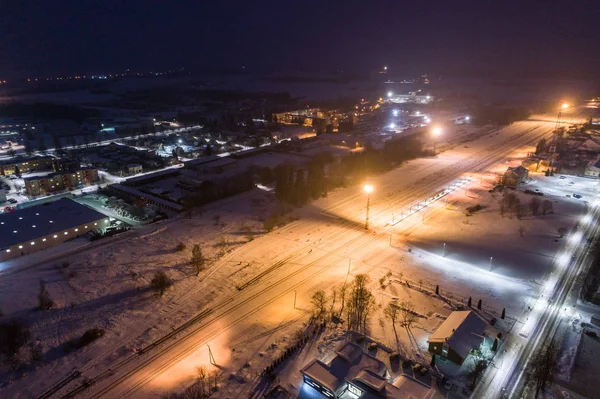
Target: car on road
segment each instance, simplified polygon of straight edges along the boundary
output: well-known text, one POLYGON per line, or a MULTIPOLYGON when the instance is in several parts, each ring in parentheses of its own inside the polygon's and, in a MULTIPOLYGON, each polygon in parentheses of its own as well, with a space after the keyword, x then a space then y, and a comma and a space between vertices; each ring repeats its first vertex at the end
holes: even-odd
POLYGON ((597 333, 594 331, 586 330, 585 333, 587 335, 590 337, 596 338, 597 337, 597 333))
POLYGON ((7 202, 14 204, 18 202, 16 199, 12 198, 11 198, 7 200, 9 201, 7 202))
POLYGON ((566 177, 564 176, 559 176, 559 179, 566 179, 566 177))
POLYGON ((581 195, 577 194, 572 194, 572 197, 579 199, 583 198, 582 197, 581 195))

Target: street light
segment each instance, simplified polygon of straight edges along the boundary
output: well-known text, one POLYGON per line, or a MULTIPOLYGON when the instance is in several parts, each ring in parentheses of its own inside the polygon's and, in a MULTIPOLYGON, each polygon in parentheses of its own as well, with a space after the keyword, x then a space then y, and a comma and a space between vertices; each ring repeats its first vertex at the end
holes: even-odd
POLYGON ((367 195, 367 201, 366 214, 365 229, 369 230, 368 229, 369 219, 370 196, 374 189, 372 185, 368 184, 365 184, 363 188, 364 191, 367 195))
POLYGON ((571 106, 567 103, 562 103, 561 108, 563 109, 567 109, 571 106))
POLYGON ((387 94, 388 97, 392 97, 393 96, 393 92, 389 91, 387 94))
POLYGON ((442 133, 442 129, 439 127, 434 127, 432 130, 432 134, 434 138, 433 149, 434 154, 436 150, 436 145, 437 143, 436 138, 440 136, 442 133))

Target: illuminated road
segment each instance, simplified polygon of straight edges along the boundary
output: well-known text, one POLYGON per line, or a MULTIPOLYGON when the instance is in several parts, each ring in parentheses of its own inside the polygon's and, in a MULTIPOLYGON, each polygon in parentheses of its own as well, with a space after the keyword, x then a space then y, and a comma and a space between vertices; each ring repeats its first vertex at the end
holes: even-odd
POLYGON ((566 246, 557 257, 553 267, 554 271, 544 286, 543 290, 530 311, 525 310, 519 319, 523 323, 522 327, 516 328, 503 345, 494 361, 494 365, 489 367, 473 393, 472 398, 517 398, 526 397, 527 380, 526 371, 532 358, 551 342, 556 330, 565 317, 571 316, 576 302, 576 296, 573 290, 577 277, 586 267, 590 260, 587 256, 590 244, 586 240, 593 237, 598 233, 599 210, 598 203, 595 203, 582 218, 579 224, 579 229, 573 231, 566 246))
MULTIPOLYGON (((182 295, 176 302, 197 301, 197 297, 202 296, 207 284, 222 284, 223 294, 217 298, 194 319, 156 343, 140 348, 140 354, 125 356, 112 362, 110 368, 97 369, 93 361, 79 369, 83 377, 88 379, 89 389, 82 385, 80 377, 60 391, 63 396, 108 397, 148 397, 151 393, 179 388, 190 375, 194 375, 199 360, 207 357, 206 345, 227 347, 236 327, 250 320, 266 320, 288 318, 304 320, 307 313, 292 309, 291 301, 295 291, 305 305, 313 290, 330 287, 344 280, 348 274, 366 272, 398 253, 388 246, 391 214, 399 215, 417 201, 425 200, 470 172, 487 172, 488 168, 506 160, 514 149, 534 144, 542 137, 547 136, 554 126, 547 122, 520 122, 504 129, 504 133, 469 143, 468 147, 449 151, 436 158, 412 161, 420 167, 403 180, 394 179, 394 173, 372 179, 375 190, 371 197, 370 221, 371 231, 364 231, 365 197, 362 191, 333 200, 314 210, 313 217, 304 218, 248 243, 215 265, 197 288, 182 295), (264 265, 254 277, 246 280, 242 287, 231 280, 231 264, 251 261, 264 265), (286 241, 285 236, 293 232, 295 236, 311 237, 305 242, 286 241), (351 272, 348 267, 349 260, 370 258, 369 263, 352 263, 351 272)), ((410 229, 418 219, 413 217, 402 222, 403 228, 410 229)))

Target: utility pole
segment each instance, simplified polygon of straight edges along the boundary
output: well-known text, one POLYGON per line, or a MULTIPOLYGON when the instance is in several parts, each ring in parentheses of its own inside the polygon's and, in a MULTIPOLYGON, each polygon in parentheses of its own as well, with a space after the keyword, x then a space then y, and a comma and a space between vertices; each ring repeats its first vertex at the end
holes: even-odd
POLYGON ((441 256, 445 257, 446 247, 446 243, 443 243, 443 255, 441 256))
POLYGON ((490 257, 489 270, 490 272, 492 269, 492 265, 493 257, 490 257))
POLYGON ((298 291, 294 290, 294 299, 293 308, 296 309, 296 302, 297 292, 298 291))
POLYGON ((369 223, 369 214, 370 200, 370 196, 367 196, 367 201, 366 214, 365 229, 369 230, 368 229, 369 223))
POLYGON ((207 344, 209 355, 209 360, 210 364, 215 365, 216 365, 216 363, 213 355, 209 345, 207 344))

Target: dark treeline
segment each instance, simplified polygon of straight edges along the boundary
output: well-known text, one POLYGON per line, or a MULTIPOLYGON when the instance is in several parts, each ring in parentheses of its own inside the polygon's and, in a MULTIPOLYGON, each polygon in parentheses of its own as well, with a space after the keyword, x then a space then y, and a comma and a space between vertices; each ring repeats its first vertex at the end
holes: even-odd
POLYGON ((64 119, 73 121, 77 123, 82 123, 87 117, 96 117, 101 114, 96 110, 84 109, 76 106, 47 103, 42 103, 26 104, 14 102, 0 106, 0 117, 13 118, 27 118, 37 120, 47 120, 64 119))
POLYGON ((315 199, 327 195, 327 191, 340 186, 345 186, 352 182, 362 181, 369 176, 386 172, 406 161, 427 154, 423 151, 421 142, 415 136, 386 142, 382 149, 378 149, 368 146, 361 153, 353 153, 341 158, 334 165, 334 158, 329 154, 320 154, 312 158, 303 169, 291 164, 278 165, 273 171, 271 177, 265 170, 259 179, 266 183, 270 180, 275 182, 275 192, 277 199, 283 202, 298 206, 305 204, 311 199, 315 199), (325 166, 329 166, 329 173, 326 179, 325 166))
POLYGON ((471 113, 473 122, 478 125, 483 125, 491 123, 503 125, 508 125, 517 121, 526 119, 531 115, 531 111, 524 107, 502 107, 490 105, 491 106, 482 106, 477 108, 471 113))

